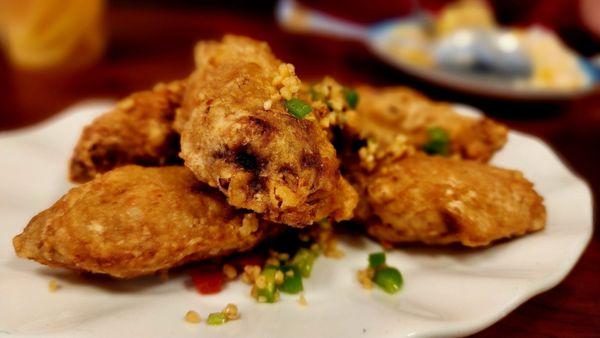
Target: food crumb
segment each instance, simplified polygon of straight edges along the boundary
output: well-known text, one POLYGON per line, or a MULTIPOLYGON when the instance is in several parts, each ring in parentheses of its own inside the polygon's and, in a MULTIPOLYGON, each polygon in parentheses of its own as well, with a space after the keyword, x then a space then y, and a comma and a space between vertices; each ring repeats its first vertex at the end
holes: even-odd
POLYGON ((222 325, 230 321, 239 319, 241 317, 239 313, 238 309, 236 305, 229 302, 226 307, 222 311, 218 312, 210 313, 206 320, 206 324, 211 326, 218 325, 222 325))
POLYGON ((248 265, 244 267, 244 271, 242 275, 242 281, 247 284, 254 284, 256 278, 260 275, 261 271, 261 270, 260 266, 254 265, 248 265))
POLYGON ((264 289, 265 288, 267 283, 266 278, 264 275, 260 275, 255 279, 255 283, 256 287, 260 289, 264 289))
MULTIPOLYGON (((275 274, 275 282, 278 286, 279 285, 283 284, 284 280, 284 276, 285 277, 282 271, 281 270, 277 270, 275 274)), ((290 271, 294 272, 291 270, 290 270, 290 271)))
POLYGON ((306 299, 303 293, 301 293, 299 297, 298 302, 301 306, 307 306, 308 304, 306 299))
POLYGON ((388 159, 399 159, 415 153, 415 148, 408 143, 407 135, 402 134, 398 134, 391 142, 383 144, 372 139, 367 139, 367 145, 359 149, 360 166, 368 171, 372 171, 380 161, 378 161, 385 158, 388 159))
POLYGON ((54 292, 58 291, 61 287, 56 281, 56 280, 53 279, 49 281, 48 287, 50 292, 54 292))
POLYGON ((266 100, 263 104, 263 105, 264 110, 268 110, 267 111, 271 109, 272 105, 272 100, 270 99, 268 100, 266 100))
POLYGON ((187 312, 185 316, 185 320, 186 322, 196 324, 201 322, 201 318, 198 313, 192 310, 191 310, 187 312))
POLYGON ((237 270, 232 265, 228 264, 224 264, 223 267, 223 273, 226 277, 228 280, 232 280, 236 278, 237 276, 237 270))
POLYGON ((281 63, 278 69, 278 75, 273 79, 272 83, 275 87, 279 89, 279 93, 284 99, 289 100, 300 90, 301 83, 295 73, 295 67, 291 64, 281 63))
POLYGON ((373 281, 372 279, 374 275, 375 270, 371 268, 367 268, 365 269, 359 270, 357 273, 357 278, 359 282, 364 289, 372 289, 373 287, 373 281))
POLYGON ((236 320, 240 318, 240 314, 239 314, 237 306, 235 304, 229 303, 223 310, 222 312, 225 316, 227 320, 236 320))
POLYGON ((317 227, 317 240, 318 246, 326 257, 337 259, 341 259, 345 256, 344 252, 338 249, 337 244, 337 237, 333 228, 328 220, 319 222, 319 227, 317 227))
POLYGON ((279 266, 280 266, 280 260, 275 257, 271 257, 267 259, 265 263, 268 265, 279 266))

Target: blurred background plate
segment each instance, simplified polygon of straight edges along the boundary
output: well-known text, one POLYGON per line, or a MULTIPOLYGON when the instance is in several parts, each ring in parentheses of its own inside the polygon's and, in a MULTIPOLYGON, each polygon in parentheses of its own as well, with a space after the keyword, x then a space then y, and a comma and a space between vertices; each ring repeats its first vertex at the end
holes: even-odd
POLYGON ((584 96, 597 89, 600 78, 600 66, 570 50, 552 31, 540 26, 522 28, 502 27, 495 22, 493 10, 483 1, 457 1, 446 6, 436 16, 420 8, 419 0, 412 0, 413 7, 409 15, 366 25, 354 23, 305 6, 294 0, 279 0, 276 10, 277 20, 281 26, 293 33, 313 34, 360 41, 383 61, 412 76, 437 85, 468 94, 501 99, 528 101, 562 101, 584 96))

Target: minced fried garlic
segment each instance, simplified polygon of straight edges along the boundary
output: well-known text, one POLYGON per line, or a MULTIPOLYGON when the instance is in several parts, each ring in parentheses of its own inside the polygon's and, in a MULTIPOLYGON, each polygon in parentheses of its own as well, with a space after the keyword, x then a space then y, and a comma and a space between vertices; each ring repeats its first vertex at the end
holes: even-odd
POLYGON ((292 64, 286 63, 282 63, 278 69, 278 75, 274 78, 272 83, 275 87, 279 89, 279 95, 285 99, 289 100, 297 94, 300 89, 301 82, 295 73, 295 68, 292 64))
POLYGON ((371 139, 367 139, 367 145, 363 147, 359 150, 360 166, 369 171, 373 170, 379 161, 385 158, 390 160, 404 157, 406 155, 414 154, 415 150, 413 146, 409 146, 406 135, 398 134, 392 143, 388 144, 383 144, 371 139))
POLYGON ((54 292, 58 291, 61 287, 56 281, 56 280, 53 279, 49 281, 48 287, 50 292, 54 292))
POLYGON ((373 278, 375 271, 375 270, 371 268, 368 268, 360 270, 357 273, 357 278, 359 282, 364 289, 372 289, 373 287, 373 278))
POLYGON ((260 275, 255 279, 254 284, 257 288, 262 289, 266 287, 266 277, 262 275, 260 275))
MULTIPOLYGON (((237 307, 235 304, 229 303, 222 311, 214 313, 209 314, 207 321, 206 321, 208 325, 220 325, 230 321, 239 319, 241 317, 237 307)), ((195 311, 191 310, 186 313, 184 318, 186 322, 196 324, 201 322, 201 316, 195 311)))
POLYGON ((245 236, 249 235, 257 231, 259 226, 259 221, 256 214, 252 213, 248 213, 243 216, 242 223, 242 227, 239 228, 239 231, 240 235, 245 236))
POLYGON ((240 314, 239 314, 237 306, 234 304, 230 303, 220 312, 223 313, 228 321, 232 320, 236 320, 240 318, 240 314))
POLYGON ((344 257, 344 253, 337 248, 337 243, 338 239, 333 228, 328 220, 325 220, 318 223, 318 227, 316 227, 316 239, 318 246, 326 257, 339 259, 344 257))
POLYGON ((237 271, 234 266, 233 266, 229 264, 224 264, 223 267, 223 273, 226 277, 228 280, 232 280, 236 278, 237 276, 237 271))
MULTIPOLYGON (((257 298, 257 291, 256 287, 253 287, 251 292, 251 296, 256 299, 260 303, 267 303, 268 299, 264 296, 258 296, 257 298)), ((279 301, 280 297, 280 294, 278 290, 275 291, 274 298, 275 302, 279 301)))
POLYGON ((330 77, 326 77, 320 82, 315 84, 308 90, 311 97, 312 105, 315 111, 323 113, 318 116, 319 123, 324 128, 328 128, 332 126, 338 126, 342 125, 346 122, 347 118, 346 114, 353 109, 348 105, 344 93, 344 87, 340 84, 330 77))
POLYGON ((263 109, 268 111, 269 110, 271 109, 273 101, 270 99, 268 100, 266 100, 263 104, 263 109))
POLYGON ((281 253, 271 249, 270 251, 269 249, 269 254, 270 258, 273 258, 278 260, 285 261, 289 260, 290 257, 288 253, 281 253))
POLYGON ((310 245, 309 249, 317 254, 321 253, 326 257, 339 259, 344 257, 346 255, 337 247, 338 241, 337 235, 330 221, 325 219, 315 223, 307 232, 299 233, 299 239, 304 242, 315 241, 310 245))
POLYGON ((185 314, 185 318, 184 316, 186 322, 196 324, 201 322, 201 318, 199 314, 195 311, 191 310, 185 314))
POLYGON ((338 249, 337 246, 337 238, 334 236, 330 236, 330 237, 326 239, 327 243, 323 248, 323 252, 325 256, 331 258, 340 259, 344 257, 345 256, 344 252, 338 249))
POLYGON ((307 306, 308 304, 308 303, 303 293, 301 293, 298 299, 298 303, 302 306, 307 306))
MULTIPOLYGON (((282 271, 278 270, 275 274, 275 284, 279 285, 283 284, 285 277, 282 271)), ((292 272, 294 271, 289 270, 292 272)))
POLYGON ((261 272, 261 267, 256 265, 247 265, 244 267, 244 271, 242 274, 242 281, 247 284, 254 284, 255 280, 257 279, 261 272))
POLYGON ((267 259, 265 263, 268 265, 280 266, 280 260, 274 257, 271 257, 267 259))

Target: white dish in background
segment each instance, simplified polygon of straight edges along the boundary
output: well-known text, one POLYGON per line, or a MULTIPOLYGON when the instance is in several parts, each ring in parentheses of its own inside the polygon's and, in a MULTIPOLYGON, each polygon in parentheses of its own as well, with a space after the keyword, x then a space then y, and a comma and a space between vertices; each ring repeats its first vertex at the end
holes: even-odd
MULTIPOLYGON (((412 337, 466 335, 487 327, 533 296, 558 284, 573 267, 590 238, 592 230, 592 202, 589 187, 573 174, 547 146, 536 138, 511 131, 508 145, 494 157, 493 164, 523 171, 543 196, 548 210, 548 227, 543 231, 480 250, 432 248, 411 248, 392 251, 388 255, 389 264, 399 267, 405 278, 404 290, 392 297, 378 290, 364 291, 354 277, 357 270, 366 266, 368 253, 382 249, 377 244, 364 238, 342 241, 341 248, 347 255, 342 260, 334 260, 321 257, 315 263, 313 274, 305 283, 306 307, 299 306, 296 296, 282 295, 282 301, 275 304, 257 304, 249 295, 249 287, 240 281, 229 283, 224 291, 216 295, 201 296, 184 284, 188 278, 180 273, 164 284, 154 277, 131 281, 100 280, 90 283, 65 270, 55 270, 14 256, 11 240, 36 213, 48 207, 71 186, 66 180, 68 158, 82 127, 111 105, 97 102, 78 105, 44 124, 19 131, 0 133, 0 297, 0 336, 22 337, 42 335, 46 337, 247 337, 412 337), (196 310, 205 319, 209 312, 219 311, 229 302, 238 304, 242 318, 219 327, 186 323, 182 317, 190 309, 196 310), (48 282, 55 278, 63 288, 53 294, 48 291, 48 282)), ((456 106, 461 111, 473 110, 463 106, 456 106)))
MULTIPOLYGON (((394 35, 394 30, 399 27, 416 28, 422 28, 424 24, 423 19, 425 12, 417 13, 404 17, 386 20, 369 26, 364 26, 351 22, 305 7, 294 0, 279 0, 275 13, 277 21, 283 28, 296 33, 308 33, 358 41, 362 43, 370 49, 372 53, 388 64, 409 75, 437 85, 474 95, 519 101, 557 101, 573 99, 587 95, 598 88, 598 66, 596 62, 579 57, 578 65, 580 70, 588 80, 583 86, 575 88, 540 88, 523 83, 518 84, 507 82, 493 76, 475 76, 458 72, 453 72, 435 67, 427 67, 412 63, 394 53, 390 47, 398 39, 394 35)), ((420 41, 406 38, 403 43, 418 45, 420 41)))

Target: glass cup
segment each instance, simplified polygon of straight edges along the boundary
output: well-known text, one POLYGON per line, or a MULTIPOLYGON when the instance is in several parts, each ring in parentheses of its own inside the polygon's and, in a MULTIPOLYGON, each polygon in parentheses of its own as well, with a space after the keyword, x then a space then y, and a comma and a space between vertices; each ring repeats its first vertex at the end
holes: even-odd
POLYGON ((23 69, 46 69, 58 67, 77 68, 93 63, 102 55, 106 41, 103 20, 105 9, 104 0, 0 0, 0 36, 9 60, 13 64, 23 69))

